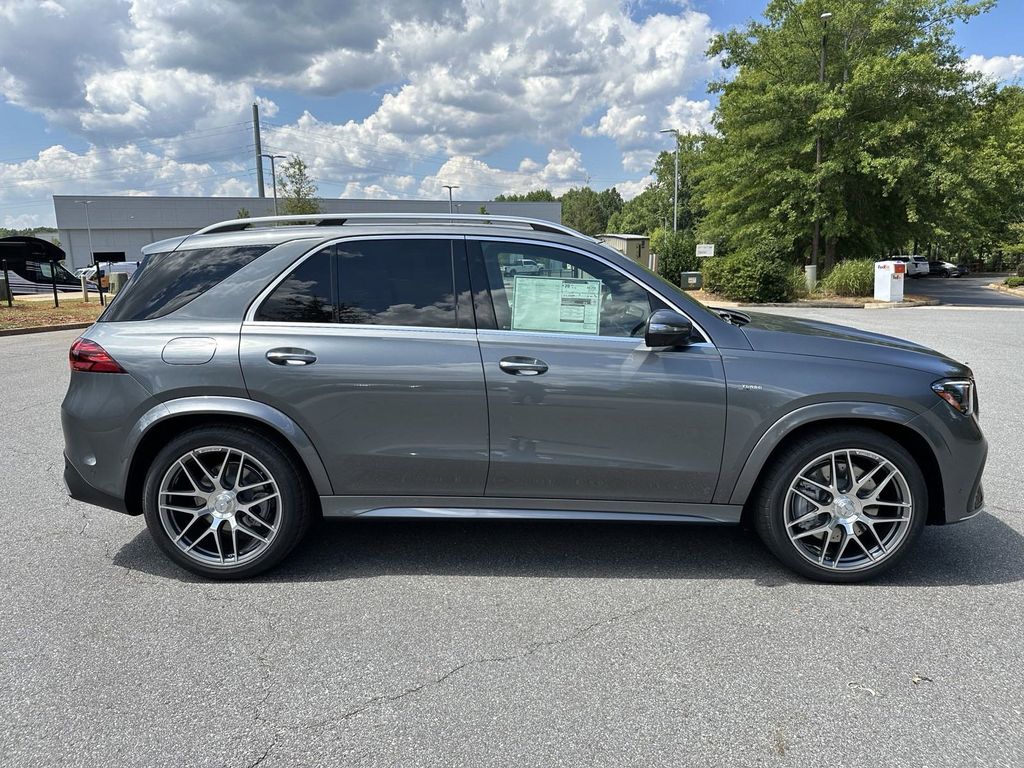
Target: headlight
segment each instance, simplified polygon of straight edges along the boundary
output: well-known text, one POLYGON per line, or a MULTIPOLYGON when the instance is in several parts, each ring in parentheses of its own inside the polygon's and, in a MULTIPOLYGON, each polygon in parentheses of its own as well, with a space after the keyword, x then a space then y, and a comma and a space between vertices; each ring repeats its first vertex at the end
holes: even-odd
POLYGON ((932 386, 932 390, 952 407, 964 415, 970 415, 974 409, 974 386, 972 381, 967 379, 952 379, 935 382, 932 386))

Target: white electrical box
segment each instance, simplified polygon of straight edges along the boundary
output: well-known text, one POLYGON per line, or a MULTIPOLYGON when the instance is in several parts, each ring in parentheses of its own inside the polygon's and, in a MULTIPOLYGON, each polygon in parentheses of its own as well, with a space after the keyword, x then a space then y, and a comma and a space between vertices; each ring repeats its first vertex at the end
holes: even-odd
POLYGON ((902 302, 904 297, 904 288, 906 265, 903 261, 881 261, 875 263, 874 296, 875 300, 889 302, 902 302))

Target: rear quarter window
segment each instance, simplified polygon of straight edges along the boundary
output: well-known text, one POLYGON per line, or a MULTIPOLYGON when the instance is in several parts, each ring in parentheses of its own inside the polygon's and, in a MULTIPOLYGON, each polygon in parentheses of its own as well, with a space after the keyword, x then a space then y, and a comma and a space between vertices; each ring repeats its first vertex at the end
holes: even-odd
POLYGON ((102 315, 99 321, 116 322, 147 320, 162 317, 186 305, 270 249, 272 245, 245 245, 241 246, 184 250, 151 254, 146 257, 125 288, 102 315))

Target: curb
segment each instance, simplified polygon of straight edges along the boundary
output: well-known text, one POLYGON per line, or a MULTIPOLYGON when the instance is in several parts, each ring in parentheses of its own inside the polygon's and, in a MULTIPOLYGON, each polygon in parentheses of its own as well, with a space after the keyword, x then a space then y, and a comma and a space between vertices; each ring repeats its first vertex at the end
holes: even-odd
POLYGON ((6 329, 0 330, 0 337, 14 336, 28 334, 34 334, 55 331, 75 330, 88 328, 94 324, 92 321, 85 323, 78 323, 55 326, 37 326, 13 329, 6 329))
POLYGON ((1014 288, 1001 284, 994 283, 985 286, 987 289, 994 290, 1020 297, 1024 297, 1024 290, 1018 288, 1014 288))

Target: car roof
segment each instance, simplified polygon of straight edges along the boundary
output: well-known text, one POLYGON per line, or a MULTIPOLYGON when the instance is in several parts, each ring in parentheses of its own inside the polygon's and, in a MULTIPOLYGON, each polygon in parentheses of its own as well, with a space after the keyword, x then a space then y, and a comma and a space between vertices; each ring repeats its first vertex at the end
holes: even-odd
POLYGON ((533 239, 549 240, 558 236, 594 243, 599 241, 555 222, 517 217, 468 214, 356 214, 314 214, 303 216, 281 216, 231 220, 211 225, 191 234, 158 241, 142 248, 144 254, 166 252, 171 250, 249 245, 276 245, 298 239, 308 239, 325 241, 353 236, 408 235, 412 234, 456 236, 475 235, 515 237, 543 234, 541 238, 527 237, 533 239))

